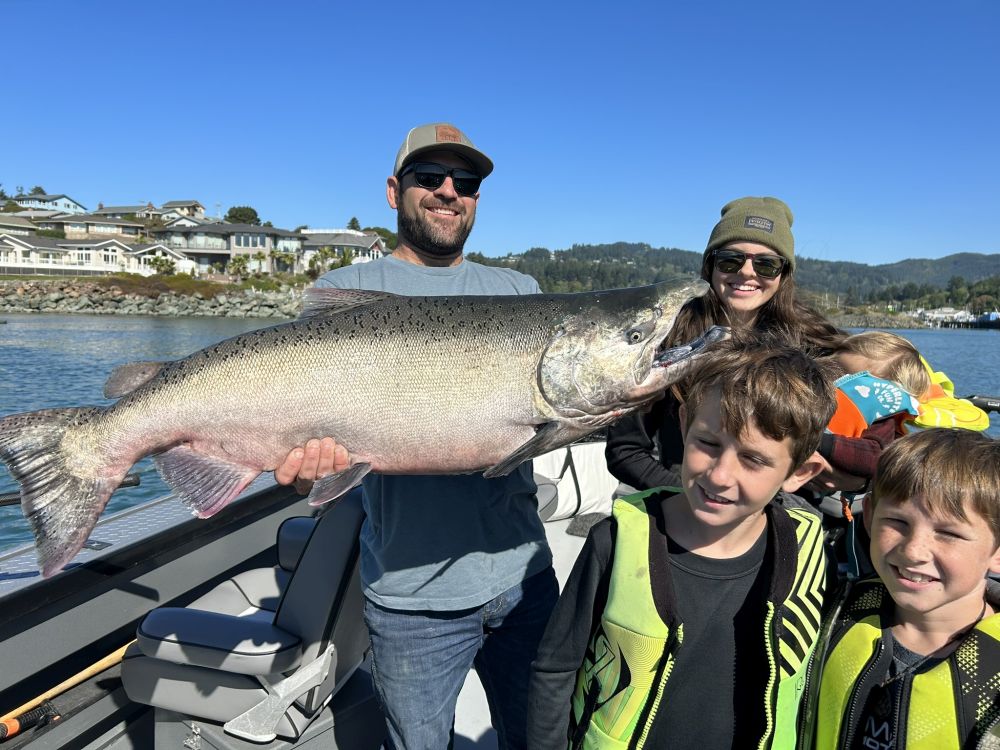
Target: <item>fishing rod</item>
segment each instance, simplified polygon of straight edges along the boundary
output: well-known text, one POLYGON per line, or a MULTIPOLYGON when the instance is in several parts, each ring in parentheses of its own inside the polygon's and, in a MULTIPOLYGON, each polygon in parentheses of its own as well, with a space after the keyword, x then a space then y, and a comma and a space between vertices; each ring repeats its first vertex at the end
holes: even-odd
POLYGON ((987 396, 972 395, 964 398, 969 401, 974 405, 986 412, 1000 412, 1000 397, 994 396, 987 396))
MULTIPOLYGON (((0 507, 15 505, 19 504, 21 499, 19 491, 9 493, 0 493, 0 507)), ((123 479, 116 490, 129 487, 140 486, 140 478, 139 474, 129 473, 123 479)))

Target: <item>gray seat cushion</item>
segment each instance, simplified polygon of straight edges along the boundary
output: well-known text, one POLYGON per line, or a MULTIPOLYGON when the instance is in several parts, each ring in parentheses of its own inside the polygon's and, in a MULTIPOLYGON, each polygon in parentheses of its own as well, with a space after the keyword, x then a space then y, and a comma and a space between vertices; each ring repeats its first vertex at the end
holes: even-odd
POLYGON ((162 607, 152 611, 141 622, 137 631, 137 641, 144 655, 175 663, 184 663, 247 675, 270 675, 286 672, 298 666, 302 658, 301 639, 259 618, 241 618, 219 613, 186 608, 162 607))

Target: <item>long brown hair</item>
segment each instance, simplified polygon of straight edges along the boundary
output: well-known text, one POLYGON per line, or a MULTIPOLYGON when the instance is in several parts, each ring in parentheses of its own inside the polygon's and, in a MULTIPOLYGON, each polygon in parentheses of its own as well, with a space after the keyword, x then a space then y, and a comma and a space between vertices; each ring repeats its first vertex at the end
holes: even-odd
MULTIPOLYGON (((798 299, 791 267, 787 264, 782 272, 778 290, 757 312, 749 332, 766 332, 769 338, 781 340, 814 356, 832 353, 848 334, 834 326, 820 313, 798 299)), ((704 295, 690 299, 679 312, 665 342, 667 347, 692 341, 713 325, 737 327, 711 285, 704 295)), ((714 267, 714 253, 705 251, 700 277, 710 283, 714 267)))

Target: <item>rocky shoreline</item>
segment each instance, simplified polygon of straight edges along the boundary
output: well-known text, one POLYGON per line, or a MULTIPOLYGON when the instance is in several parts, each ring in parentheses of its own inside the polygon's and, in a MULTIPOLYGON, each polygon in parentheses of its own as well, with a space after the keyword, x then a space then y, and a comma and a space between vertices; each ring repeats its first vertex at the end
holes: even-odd
POLYGON ((211 296, 196 293, 189 295, 167 292, 152 296, 127 292, 115 285, 104 286, 90 282, 46 281, 8 281, 0 284, 0 313, 44 313, 116 315, 185 316, 259 318, 294 318, 299 314, 302 304, 301 290, 286 286, 277 291, 229 291, 211 296))
POLYGON ((870 329, 917 329, 928 328, 926 323, 906 315, 891 315, 872 313, 832 316, 828 319, 836 326, 843 329, 851 328, 870 329))
MULTIPOLYGON (((279 291, 228 291, 211 296, 196 293, 191 295, 167 292, 154 296, 126 292, 117 285, 104 286, 93 282, 60 280, 46 281, 0 281, 0 313, 72 313, 126 315, 237 317, 246 318, 295 318, 303 305, 301 289, 285 285, 279 291)), ((841 328, 925 328, 925 324, 909 316, 867 313, 830 317, 831 322, 841 328)))

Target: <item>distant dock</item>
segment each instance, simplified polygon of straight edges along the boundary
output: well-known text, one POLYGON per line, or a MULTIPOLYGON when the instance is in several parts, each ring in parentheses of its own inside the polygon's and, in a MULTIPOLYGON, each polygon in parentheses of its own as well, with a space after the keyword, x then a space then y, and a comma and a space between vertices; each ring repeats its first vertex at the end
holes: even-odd
POLYGON ((1000 330, 1000 320, 995 319, 993 320, 957 321, 941 321, 938 327, 942 328, 957 329, 985 329, 1000 330))

